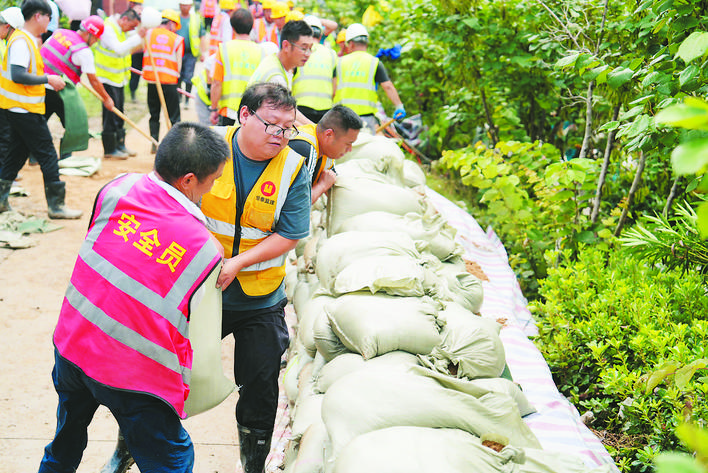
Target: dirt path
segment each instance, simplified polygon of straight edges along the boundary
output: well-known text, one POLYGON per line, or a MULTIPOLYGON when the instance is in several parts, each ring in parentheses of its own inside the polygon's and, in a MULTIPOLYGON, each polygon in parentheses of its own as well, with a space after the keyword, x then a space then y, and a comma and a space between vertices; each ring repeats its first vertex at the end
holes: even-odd
MULTIPOLYGON (((67 183, 67 206, 84 210, 83 218, 75 221, 53 221, 64 226, 60 231, 31 236, 38 244, 30 249, 14 250, 0 249, 0 367, 0 388, 0 473, 36 472, 45 446, 52 439, 56 423, 57 398, 52 384, 53 348, 51 337, 78 250, 83 240, 95 195, 106 182, 122 172, 149 172, 152 168, 153 157, 150 153, 150 143, 136 131, 128 130, 127 146, 139 152, 138 156, 124 161, 104 160, 100 171, 91 177, 62 176, 67 183)), ((236 394, 217 407, 184 423, 195 444, 196 458, 195 473, 222 473, 235 471, 238 453, 234 413, 236 394)), ((78 473, 97 473, 113 450, 118 426, 108 411, 102 408, 96 414, 89 430, 89 443, 78 473)), ((29 197, 10 197, 10 205, 16 210, 46 218, 46 205, 39 166, 26 165, 22 170, 20 184, 31 193, 29 197)), ((103 156, 101 140, 91 139, 88 151, 75 153, 79 156, 103 156)), ((225 341, 223 359, 226 373, 230 373, 232 347, 225 341)), ((193 109, 182 112, 182 120, 196 120, 196 115, 193 109)), ((146 116, 137 123, 144 130, 149 129, 146 116)), ((101 129, 93 116, 91 129, 101 129)))

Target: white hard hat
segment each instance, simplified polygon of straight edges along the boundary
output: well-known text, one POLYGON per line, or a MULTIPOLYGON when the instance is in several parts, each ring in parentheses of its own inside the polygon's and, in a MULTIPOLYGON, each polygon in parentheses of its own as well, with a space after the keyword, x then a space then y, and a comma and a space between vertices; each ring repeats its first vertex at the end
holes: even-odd
POLYGON ((20 7, 10 7, 0 12, 0 14, 5 22, 15 29, 19 29, 23 28, 24 24, 24 18, 21 11, 20 7))
POLYGON ((363 25, 358 23, 351 24, 346 30, 345 39, 347 42, 355 38, 362 36, 368 37, 368 32, 363 25))
POLYGON ((320 32, 324 30, 321 20, 317 17, 313 15, 309 14, 304 16, 303 21, 313 28, 319 28, 320 32))

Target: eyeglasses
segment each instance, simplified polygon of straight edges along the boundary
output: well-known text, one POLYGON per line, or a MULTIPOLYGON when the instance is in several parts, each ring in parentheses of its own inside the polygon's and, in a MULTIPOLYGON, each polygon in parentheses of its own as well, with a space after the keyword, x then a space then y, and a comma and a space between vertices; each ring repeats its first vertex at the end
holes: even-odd
POLYGON ((285 139, 289 140, 297 136, 300 133, 294 125, 292 128, 283 128, 275 124, 269 123, 262 119, 255 111, 251 111, 255 117, 259 119, 265 126, 265 133, 274 136, 283 136, 285 139))
POLYGON ((289 43, 293 46, 297 47, 297 49, 298 49, 305 54, 312 54, 313 50, 311 45, 310 48, 306 48, 296 43, 289 43))

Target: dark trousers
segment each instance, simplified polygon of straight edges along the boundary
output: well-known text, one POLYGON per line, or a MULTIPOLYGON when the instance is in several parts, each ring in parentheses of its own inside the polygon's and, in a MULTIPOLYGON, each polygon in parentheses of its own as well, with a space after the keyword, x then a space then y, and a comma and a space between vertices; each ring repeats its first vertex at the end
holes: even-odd
MULTIPOLYGON (((150 133, 152 137, 159 141, 160 119, 161 113, 161 104, 159 99, 159 95, 156 84, 152 83, 148 83, 147 94, 147 102, 150 115, 149 124, 150 133)), ((179 95, 177 91, 177 84, 162 84, 162 88, 169 117, 171 124, 175 124, 181 120, 179 102, 179 95)))
POLYGON ((222 116, 220 114, 219 119, 218 126, 231 126, 235 125, 236 121, 235 120, 228 117, 222 116))
POLYGON ((329 109, 321 110, 317 110, 306 106, 298 105, 298 109, 303 115, 314 123, 318 123, 320 120, 329 109))
MULTIPOLYGON (((102 109, 102 115, 103 133, 118 133, 119 131, 124 129, 124 123, 122 119, 117 116, 114 112, 106 110, 105 105, 102 109)), ((124 87, 117 87, 104 83, 104 88, 113 101, 116 109, 123 113, 124 110, 124 87)))
POLYGON ((234 377, 239 390, 239 397, 236 407, 236 419, 239 424, 249 428, 269 431, 273 431, 278 405, 278 382, 281 358, 288 346, 289 336, 284 316, 284 307, 288 301, 284 300, 280 303, 268 308, 249 311, 237 311, 223 310, 222 325, 222 338, 232 333, 235 339, 234 360, 234 377))
MULTIPOLYGON (((131 67, 137 70, 142 71, 143 58, 143 52, 139 52, 131 55, 131 67)), ((134 93, 137 90, 141 76, 141 74, 131 71, 131 76, 129 86, 130 91, 134 93)))
POLYGON ((51 183, 60 181, 59 175, 58 158, 45 117, 37 113, 18 113, 0 109, 9 132, 5 134, 0 134, 0 140, 6 141, 0 147, 7 149, 6 153, 0 156, 1 163, 0 168, 0 179, 13 181, 25 163, 30 153, 37 159, 41 169, 45 185, 51 183))
MULTIPOLYGON (((191 51, 185 51, 182 60, 182 66, 181 66, 179 82, 180 86, 184 85, 183 86, 186 92, 191 92, 192 86, 191 80, 193 76, 197 58, 191 54, 191 51)), ((185 96, 185 102, 189 99, 185 96)))
POLYGON ((52 376, 59 399, 57 414, 57 427, 54 439, 46 448, 38 473, 67 473, 76 471, 88 441, 87 429, 99 405, 105 405, 116 419, 129 450, 141 472, 162 473, 175 472, 192 473, 194 461, 194 451, 192 441, 174 410, 165 402, 151 395, 113 389, 97 382, 87 376, 77 367, 55 352, 55 363, 52 376))

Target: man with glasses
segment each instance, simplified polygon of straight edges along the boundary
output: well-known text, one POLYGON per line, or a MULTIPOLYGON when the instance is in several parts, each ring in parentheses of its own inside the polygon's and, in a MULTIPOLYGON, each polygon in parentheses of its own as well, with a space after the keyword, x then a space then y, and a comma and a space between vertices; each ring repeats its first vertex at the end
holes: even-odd
POLYGON ((236 416, 243 472, 249 473, 262 472, 269 452, 278 403, 278 379, 281 358, 289 343, 288 329, 284 319, 284 308, 287 302, 284 289, 286 255, 309 231, 310 193, 307 168, 303 165, 303 158, 288 147, 288 141, 299 134, 295 126, 296 102, 288 90, 280 84, 260 83, 246 88, 240 103, 238 118, 240 127, 216 127, 231 147, 231 158, 211 191, 202 197, 201 208, 207 219, 207 227, 224 246, 225 258, 217 283, 223 292, 222 336, 233 334, 235 340, 234 377, 239 389, 236 416))
MULTIPOLYGON (((298 67, 304 66, 312 52, 313 45, 315 41, 312 29, 304 20, 286 22, 280 34, 280 51, 265 57, 254 72, 248 85, 260 82, 272 82, 280 84, 292 91, 292 79, 298 67)), ((298 111, 296 124, 313 123, 298 111)))

